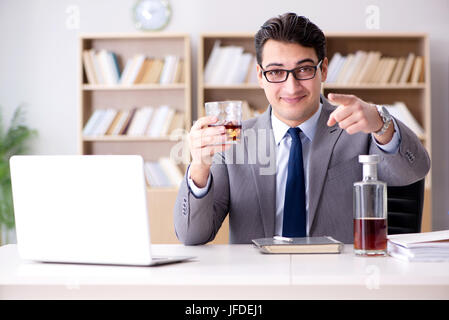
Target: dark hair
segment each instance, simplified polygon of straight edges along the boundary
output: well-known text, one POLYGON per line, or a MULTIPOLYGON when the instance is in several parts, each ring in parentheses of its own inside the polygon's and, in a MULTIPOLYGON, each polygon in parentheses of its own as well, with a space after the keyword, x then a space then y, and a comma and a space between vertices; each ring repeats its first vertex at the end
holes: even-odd
POLYGON ((262 53, 265 42, 270 39, 290 43, 296 43, 306 47, 313 47, 317 55, 318 60, 322 60, 326 55, 326 40, 324 34, 321 29, 304 16, 299 16, 294 13, 287 13, 271 18, 265 22, 255 36, 256 59, 258 64, 262 64, 262 53))

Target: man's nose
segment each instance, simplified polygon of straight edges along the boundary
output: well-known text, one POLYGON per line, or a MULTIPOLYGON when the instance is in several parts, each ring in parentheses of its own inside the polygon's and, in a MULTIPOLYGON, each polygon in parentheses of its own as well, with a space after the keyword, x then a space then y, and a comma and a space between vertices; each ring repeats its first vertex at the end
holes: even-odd
POLYGON ((284 87, 287 91, 288 92, 293 93, 297 91, 298 89, 302 87, 302 81, 298 80, 294 77, 292 73, 289 73, 287 79, 284 83, 284 87))

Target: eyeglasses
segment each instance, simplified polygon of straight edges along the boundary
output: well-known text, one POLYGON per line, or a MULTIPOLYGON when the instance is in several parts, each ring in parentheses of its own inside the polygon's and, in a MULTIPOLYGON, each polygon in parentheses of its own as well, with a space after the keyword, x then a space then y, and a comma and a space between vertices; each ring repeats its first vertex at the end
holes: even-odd
POLYGON ((320 60, 317 65, 313 66, 302 66, 289 70, 281 69, 277 69, 269 70, 265 71, 261 65, 259 66, 263 69, 263 74, 267 81, 271 83, 278 83, 285 82, 288 78, 289 74, 292 73, 293 77, 297 80, 308 80, 314 78, 317 70, 320 66, 323 60, 320 60))

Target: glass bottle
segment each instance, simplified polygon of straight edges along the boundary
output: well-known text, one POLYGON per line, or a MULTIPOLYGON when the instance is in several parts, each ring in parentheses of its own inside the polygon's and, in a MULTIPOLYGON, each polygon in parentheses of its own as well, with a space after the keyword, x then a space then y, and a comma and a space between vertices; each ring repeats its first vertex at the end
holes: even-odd
POLYGON ((377 181, 377 165, 380 161, 380 155, 359 155, 359 162, 363 164, 363 181, 354 183, 354 194, 353 198, 354 218, 354 251, 356 255, 369 256, 385 256, 387 251, 387 186, 385 182, 377 181))

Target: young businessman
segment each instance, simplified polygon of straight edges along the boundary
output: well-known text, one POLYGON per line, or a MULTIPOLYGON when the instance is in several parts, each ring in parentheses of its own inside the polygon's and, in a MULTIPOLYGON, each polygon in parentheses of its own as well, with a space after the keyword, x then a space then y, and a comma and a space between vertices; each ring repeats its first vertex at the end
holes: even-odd
POLYGON ((353 183, 362 179, 362 168, 358 161, 358 154, 379 154, 382 160, 378 166, 378 178, 390 185, 406 185, 422 179, 430 169, 430 161, 427 153, 414 133, 398 120, 390 117, 382 107, 369 104, 352 95, 329 94, 328 99, 320 95, 321 83, 326 80, 328 69, 324 32, 306 18, 290 12, 268 20, 255 35, 258 80, 270 104, 265 113, 258 117, 243 122, 244 137, 239 145, 224 145, 224 127, 207 127, 218 120, 212 117, 201 117, 193 126, 189 134, 192 162, 180 187, 174 210, 175 231, 179 240, 186 244, 202 244, 213 240, 228 212, 231 243, 250 243, 252 239, 277 235, 292 236, 318 236, 327 235, 346 243, 353 243, 353 183))

